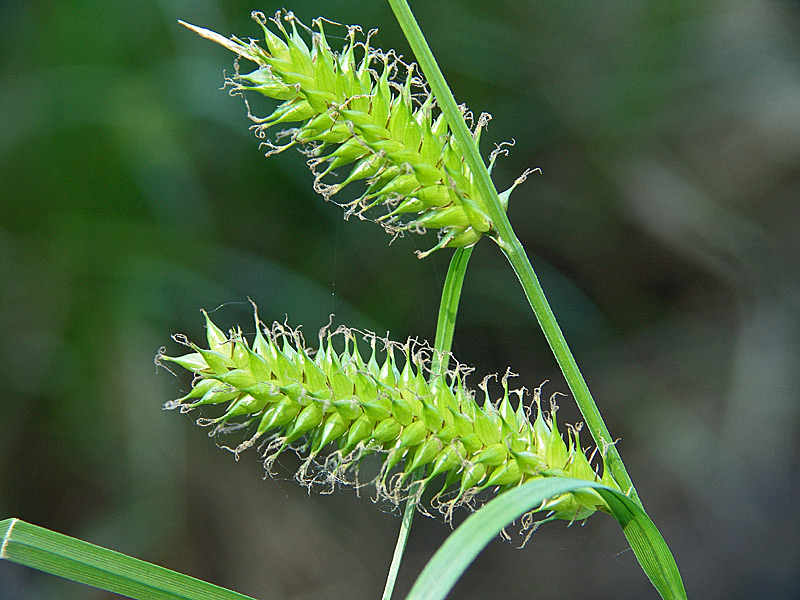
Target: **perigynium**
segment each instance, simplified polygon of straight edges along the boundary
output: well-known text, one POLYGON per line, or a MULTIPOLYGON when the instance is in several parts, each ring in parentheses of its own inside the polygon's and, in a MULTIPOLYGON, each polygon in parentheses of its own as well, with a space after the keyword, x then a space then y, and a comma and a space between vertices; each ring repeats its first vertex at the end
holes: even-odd
MULTIPOLYGON (((430 371, 433 349, 412 339, 402 344, 342 327, 334 331, 320 330, 318 350, 309 351, 300 332, 278 323, 267 329, 255 314, 255 337, 249 342, 238 328, 225 334, 206 316, 208 348, 202 348, 177 335, 173 339, 191 348, 191 353, 173 358, 160 351, 156 361, 171 361, 195 374, 191 392, 165 406, 186 412, 218 404, 217 416, 197 418, 197 424, 213 427, 212 436, 243 431, 244 439, 233 451, 237 454, 251 446, 259 446, 268 470, 283 450, 292 449, 305 460, 295 476, 301 483, 331 491, 340 483, 361 486, 357 468, 367 454, 379 455, 382 467, 375 481, 379 497, 397 504, 410 494, 410 483, 420 481, 416 494, 429 487, 437 491, 430 503, 449 518, 455 506, 471 505, 478 492, 493 487, 498 493, 539 477, 569 477, 601 482, 619 489, 604 469, 602 478, 592 467, 580 445, 578 428, 569 428, 565 440, 557 428, 555 403, 549 412, 542 410, 538 389, 531 409, 523 405, 521 389, 516 409, 512 404, 507 375, 501 380, 504 395, 492 402, 484 379, 482 405, 463 382, 468 370, 460 364, 436 377, 430 371), (358 347, 359 336, 372 347, 366 361, 358 347)), ((600 495, 589 489, 553 498, 540 507, 551 519, 581 520, 607 507, 600 495)))
MULTIPOLYGON (((255 64, 258 69, 242 75, 237 64, 235 76, 227 80, 233 94, 256 92, 281 102, 269 116, 257 117, 247 112, 254 123, 253 128, 271 155, 297 145, 308 156, 316 190, 329 200, 353 182, 364 180, 367 187, 357 199, 339 202, 346 209, 345 216, 371 217, 397 236, 407 231, 439 230, 439 240, 434 248, 418 254, 422 257, 439 248, 471 246, 495 228, 457 142, 453 136, 413 63, 405 65, 393 51, 384 52, 369 45, 374 29, 364 36, 358 26, 348 26, 345 48, 335 53, 328 44, 322 18, 314 21, 315 30, 305 26, 290 12, 279 13, 269 20, 259 11, 252 14, 263 30, 264 45, 234 37, 229 39, 211 31, 182 23, 205 38, 215 41, 255 64), (267 139, 267 131, 275 125, 294 125, 278 133, 273 141, 267 139), (340 182, 329 182, 336 170, 348 166, 349 172, 340 182), (269 22, 281 33, 277 36, 268 26, 269 22), (310 48, 301 32, 310 37, 310 48)), ((484 112, 471 129, 476 146, 490 116, 484 112)), ((500 195, 506 205, 512 188, 500 195)), ((490 166, 502 149, 498 148, 490 158, 490 166)))

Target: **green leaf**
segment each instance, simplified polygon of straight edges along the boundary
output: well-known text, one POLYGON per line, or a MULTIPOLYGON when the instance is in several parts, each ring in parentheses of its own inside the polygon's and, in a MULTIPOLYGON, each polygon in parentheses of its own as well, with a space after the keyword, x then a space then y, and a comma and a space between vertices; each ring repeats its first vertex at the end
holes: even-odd
POLYGON ((575 490, 593 488, 601 494, 619 523, 644 571, 664 600, 686 600, 686 593, 676 563, 658 530, 638 503, 621 493, 601 484, 577 479, 555 477, 532 481, 502 494, 466 519, 438 550, 420 574, 406 600, 443 600, 463 573, 487 544, 499 534, 501 530, 526 513, 536 509, 547 499, 575 490))
POLYGON ((0 558, 74 581, 139 600, 254 600, 249 597, 180 573, 107 549, 15 519, 0 520, 0 558))

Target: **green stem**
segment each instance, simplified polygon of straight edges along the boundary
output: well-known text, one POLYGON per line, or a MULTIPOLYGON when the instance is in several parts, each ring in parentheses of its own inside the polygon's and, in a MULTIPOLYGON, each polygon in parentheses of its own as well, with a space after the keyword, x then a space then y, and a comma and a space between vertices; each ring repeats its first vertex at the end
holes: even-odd
POLYGON ((393 592, 402 559, 410 532, 414 515, 416 511, 416 483, 412 483, 409 487, 409 495, 404 510, 401 526, 395 548, 386 583, 382 597, 382 600, 390 600, 393 592))
POLYGON ((451 260, 443 288, 438 317, 435 344, 435 354, 432 360, 432 372, 434 376, 440 375, 442 367, 447 368, 448 364, 442 364, 443 357, 451 350, 454 329, 458 307, 464 276, 473 248, 457 248, 451 260))
POLYGON ((519 241, 509 226, 510 238, 499 238, 498 243, 514 269, 540 325, 562 371, 597 446, 604 452, 606 465, 620 488, 641 505, 638 494, 617 450, 588 387, 553 313, 538 279, 519 241))
POLYGON ((616 481, 624 491, 641 504, 635 489, 592 396, 568 346, 531 265, 503 209, 497 192, 470 132, 458 108, 457 104, 406 0, 388 0, 451 130, 464 154, 480 194, 484 200, 495 229, 495 240, 508 259, 515 271, 530 304, 597 446, 605 452, 606 465, 616 481))
MULTIPOLYGON (((446 369, 447 365, 442 362, 445 356, 450 352, 463 281, 467 265, 472 252, 471 248, 457 248, 452 257, 443 288, 438 316, 434 350, 431 368, 431 377, 435 378, 441 375, 443 365, 446 369)), ((416 508, 418 495, 417 484, 418 476, 414 475, 410 488, 397 541, 383 594, 381 600, 390 600, 407 542, 416 508)))

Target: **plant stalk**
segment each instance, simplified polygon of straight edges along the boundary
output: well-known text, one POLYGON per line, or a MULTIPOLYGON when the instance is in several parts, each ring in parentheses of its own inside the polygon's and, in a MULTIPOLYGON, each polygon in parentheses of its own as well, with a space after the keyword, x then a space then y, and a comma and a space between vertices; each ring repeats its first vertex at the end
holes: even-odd
POLYGON ((495 240, 511 264, 523 288, 525 294, 598 448, 604 453, 607 467, 618 484, 626 493, 640 504, 641 502, 619 454, 545 296, 537 277, 503 209, 496 189, 452 94, 406 0, 388 0, 451 130, 464 154, 480 193, 484 199, 496 231, 495 240))
POLYGON ((435 354, 432 360, 432 372, 434 377, 441 375, 442 371, 447 369, 448 365, 444 358, 451 350, 457 311, 465 273, 473 247, 463 248, 456 249, 450 263, 443 288, 438 317, 435 341, 435 354))
POLYGON ((382 600, 390 600, 392 595, 401 563, 407 543, 417 505, 416 498, 416 475, 414 475, 414 481, 409 487, 409 496, 406 501, 400 529, 393 556, 382 597, 382 600))
MULTIPOLYGON (((433 379, 439 377, 448 366, 445 359, 451 348, 459 301, 467 265, 473 248, 456 248, 450 263, 443 288, 438 316, 434 350, 430 374, 433 379)), ((390 600, 392 595, 398 573, 409 535, 419 496, 417 488, 418 475, 414 475, 412 482, 409 486, 409 493, 404 510, 401 526, 383 594, 381 600, 390 600)))

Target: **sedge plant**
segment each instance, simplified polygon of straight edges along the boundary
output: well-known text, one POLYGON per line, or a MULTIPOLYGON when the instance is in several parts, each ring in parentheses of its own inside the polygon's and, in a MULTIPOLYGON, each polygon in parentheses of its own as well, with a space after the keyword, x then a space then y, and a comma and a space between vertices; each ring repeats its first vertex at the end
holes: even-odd
MULTIPOLYGON (((212 436, 233 441, 235 454, 254 448, 261 453, 268 471, 283 452, 294 451, 303 459, 295 477, 302 485, 330 492, 343 485, 375 485, 379 497, 398 506, 405 504, 400 534, 382 598, 390 599, 415 511, 440 512, 448 521, 460 506, 474 511, 443 545, 420 575, 408 599, 444 598, 481 549, 516 519, 528 536, 537 525, 550 520, 582 521, 599 510, 616 517, 641 565, 662 598, 686 598, 675 560, 645 510, 505 212, 513 188, 498 194, 490 178, 495 154, 485 163, 477 149, 487 116, 477 117, 457 105, 405 0, 389 1, 420 65, 404 63, 394 52, 377 49, 359 27, 348 27, 343 49, 331 48, 325 30, 336 25, 319 18, 309 28, 286 10, 270 18, 253 12, 263 39, 245 41, 188 24, 184 25, 237 54, 236 73, 226 81, 233 95, 260 94, 278 102, 269 116, 250 115, 254 132, 271 154, 297 148, 307 156, 313 188, 344 208, 345 215, 374 220, 394 236, 438 231, 437 242, 418 256, 455 248, 441 298, 434 345, 414 340, 399 342, 345 327, 321 329, 315 348, 285 323, 264 324, 255 308, 250 337, 239 327, 224 333, 205 312, 206 339, 202 345, 176 334, 175 341, 189 348, 185 355, 159 351, 156 362, 181 367, 194 375, 190 391, 165 407, 199 415, 195 422, 211 428, 212 436), (463 278, 473 246, 486 236, 497 244, 512 265, 596 443, 592 453, 583 448, 578 427, 559 429, 555 405, 544 406, 537 389, 530 405, 510 387, 510 371, 501 379, 502 394, 492 397, 485 379, 478 394, 465 381, 469 370, 450 353, 463 278), (375 457, 378 472, 362 472, 366 458, 375 457)), ((137 598, 244 598, 237 594, 13 519, 0 523, 1 557, 137 598)))

